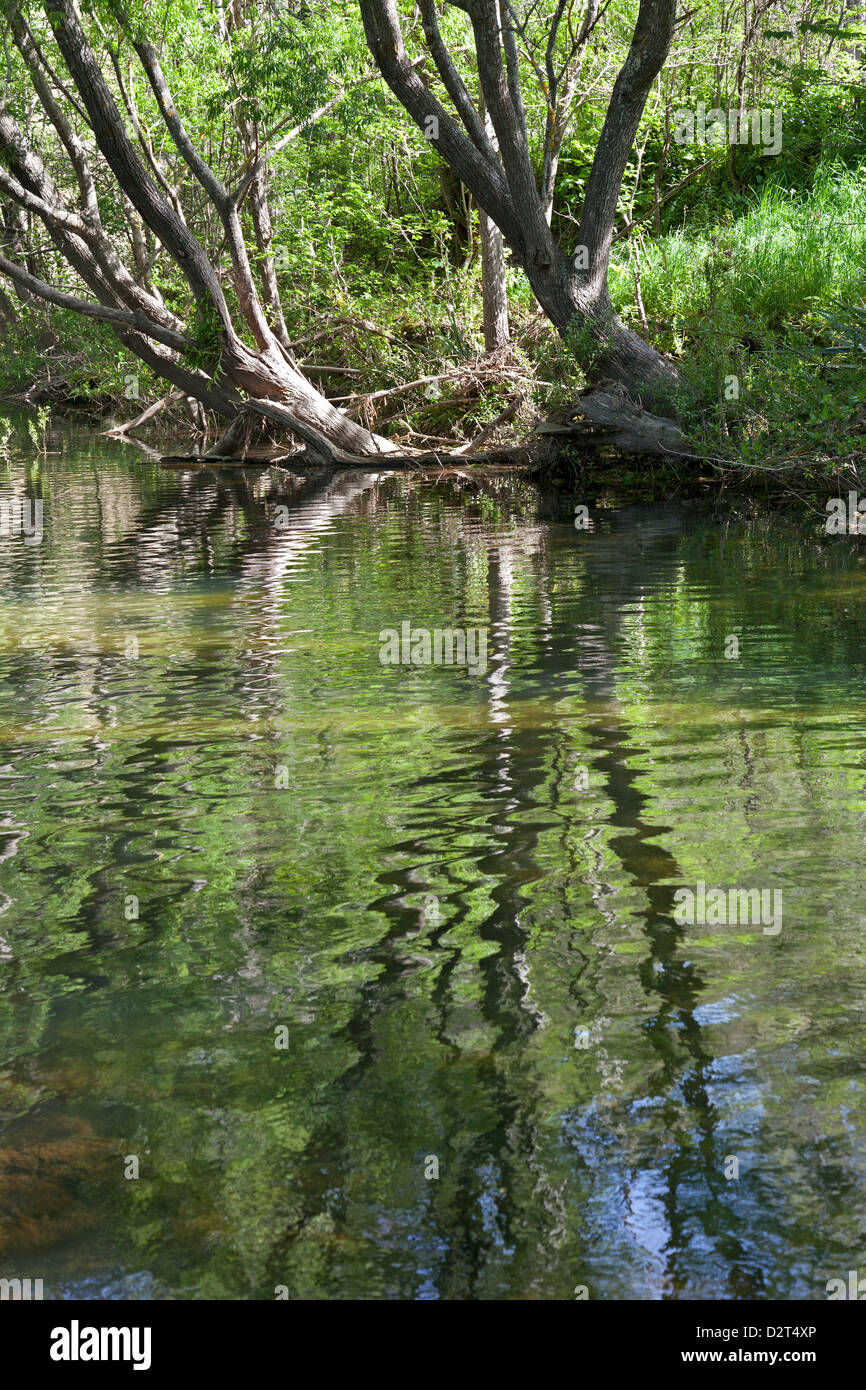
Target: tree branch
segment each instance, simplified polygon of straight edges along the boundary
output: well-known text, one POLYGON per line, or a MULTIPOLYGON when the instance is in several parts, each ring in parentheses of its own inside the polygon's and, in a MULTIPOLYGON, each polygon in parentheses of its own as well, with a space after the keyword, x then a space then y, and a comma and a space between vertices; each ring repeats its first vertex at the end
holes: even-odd
POLYGON ((144 313, 126 311, 108 305, 96 304, 56 289, 0 255, 0 272, 42 299, 57 306, 94 319, 127 326, 177 351, 183 351, 194 345, 189 338, 150 321, 144 313))

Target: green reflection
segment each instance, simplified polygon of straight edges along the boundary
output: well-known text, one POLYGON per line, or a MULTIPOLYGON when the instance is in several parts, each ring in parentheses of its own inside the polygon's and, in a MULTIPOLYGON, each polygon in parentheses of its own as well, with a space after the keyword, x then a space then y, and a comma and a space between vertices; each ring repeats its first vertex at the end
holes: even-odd
POLYGON ((44 543, 0 539, 0 1037, 0 1275, 44 1277, 48 1289, 92 1296, 271 1299, 280 1284, 295 1298, 571 1298, 582 1283, 593 1298, 814 1297, 865 1257, 863 936, 858 870, 864 837, 863 570, 857 549, 765 522, 718 525, 672 509, 599 515, 590 533, 538 518, 537 499, 526 482, 425 481, 361 474, 327 478, 165 472, 91 438, 70 435, 63 458, 42 460, 37 479, 14 457, 3 485, 44 497, 44 543), (775 939, 752 927, 678 926, 673 893, 696 882, 783 890, 785 927, 775 939), (489 628, 489 671, 380 665, 379 631, 402 624, 489 628), (729 634, 739 636, 739 659, 723 656, 729 634), (134 1153, 141 1177, 123 1177, 134 1153))

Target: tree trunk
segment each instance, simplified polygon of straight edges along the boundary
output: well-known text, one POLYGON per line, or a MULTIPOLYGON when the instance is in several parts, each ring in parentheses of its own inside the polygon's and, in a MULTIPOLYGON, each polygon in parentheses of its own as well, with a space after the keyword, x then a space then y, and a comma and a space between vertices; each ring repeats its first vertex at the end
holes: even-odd
MULTIPOLYGON (((39 217, 63 257, 97 298, 95 303, 56 290, 32 267, 4 261, 4 271, 18 287, 72 310, 108 322, 122 343, 184 394, 230 421, 254 401, 272 405, 271 418, 296 434, 324 457, 332 446, 355 456, 388 454, 397 447, 348 418, 307 381, 279 336, 287 337, 274 284, 265 277, 266 300, 277 322, 270 324, 257 291, 241 229, 237 203, 198 153, 186 130, 165 81, 156 52, 121 9, 117 11, 151 87, 164 124, 179 153, 220 216, 232 264, 232 279, 245 323, 259 351, 248 349, 234 325, 216 267, 165 190, 166 184, 141 159, 85 31, 76 0, 46 0, 45 11, 58 48, 82 106, 59 82, 14 0, 5 0, 3 7, 40 103, 62 144, 78 185, 80 208, 69 208, 38 154, 28 146, 7 110, 0 110, 0 192, 27 215, 39 217), (87 119, 95 145, 121 193, 120 208, 146 226, 183 275, 194 302, 194 328, 188 331, 155 293, 127 270, 101 222, 96 188, 104 181, 105 169, 96 181, 90 170, 90 156, 66 118, 55 89, 87 119)), ((270 233, 265 184, 260 180, 255 212, 260 244, 266 251, 270 233)), ((116 53, 115 74, 128 108, 133 98, 121 82, 116 53)))
POLYGON ((483 210, 479 209, 482 274, 483 325, 485 352, 492 352, 506 345, 510 340, 507 298, 504 242, 500 231, 483 210))
POLYGON ((577 265, 563 254, 553 237, 533 171, 521 90, 516 35, 506 6, 497 0, 459 0, 472 22, 483 98, 495 131, 497 152, 442 40, 432 0, 423 0, 422 15, 428 46, 456 114, 450 115, 418 74, 405 51, 395 0, 359 0, 367 41, 380 72, 402 105, 423 130, 433 117, 438 151, 500 230, 548 317, 593 378, 613 376, 640 402, 670 409, 680 380, 672 364, 623 324, 612 309, 606 285, 616 208, 623 174, 651 85, 666 59, 674 28, 676 0, 641 0, 631 48, 616 81, 588 183, 578 239, 586 258, 577 265))

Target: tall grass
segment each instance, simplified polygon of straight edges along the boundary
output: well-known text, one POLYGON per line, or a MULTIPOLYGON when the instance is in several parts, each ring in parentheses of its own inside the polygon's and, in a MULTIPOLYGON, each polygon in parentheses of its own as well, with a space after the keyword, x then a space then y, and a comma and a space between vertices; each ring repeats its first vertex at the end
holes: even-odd
MULTIPOLYGON (((714 236, 678 231, 646 243, 641 266, 641 286, 644 305, 651 327, 674 338, 667 346, 676 349, 708 312, 721 308, 754 329, 764 329, 771 338, 792 321, 808 324, 815 312, 841 300, 860 299, 866 292, 866 165, 854 172, 841 166, 823 166, 816 171, 810 192, 792 192, 776 180, 767 182, 747 215, 717 230, 714 236), (719 251, 724 253, 727 264, 719 263, 719 251)), ((634 281, 627 253, 620 245, 611 270, 611 287, 616 307, 628 317, 635 319, 634 281)))
MULTIPOLYGON (((815 170, 809 191, 788 189, 779 179, 768 180, 745 215, 720 224, 713 233, 678 231, 642 241, 639 282, 650 335, 657 346, 683 359, 693 396, 702 403, 703 424, 757 445, 812 445, 823 458, 823 440, 830 427, 842 426, 834 444, 851 449, 863 442, 858 408, 866 393, 866 348, 841 357, 827 352, 839 338, 834 329, 841 306, 860 306, 866 298, 866 164, 853 170, 840 164, 825 164, 815 170), (721 385, 736 376, 740 404, 723 405, 721 385)), ((611 269, 611 295, 624 319, 638 326, 632 251, 619 243, 611 269)))

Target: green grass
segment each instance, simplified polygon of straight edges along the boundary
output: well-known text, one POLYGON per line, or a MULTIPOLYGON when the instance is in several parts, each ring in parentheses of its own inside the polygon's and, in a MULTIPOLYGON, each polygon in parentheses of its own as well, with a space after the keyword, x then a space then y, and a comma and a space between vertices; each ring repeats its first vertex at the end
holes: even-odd
MULTIPOLYGON (((684 412, 692 429, 699 428, 709 446, 730 448, 733 443, 749 457, 805 450, 819 462, 864 450, 860 402, 866 399, 866 349, 853 317, 866 298, 866 166, 853 170, 832 163, 816 169, 809 189, 790 190, 775 179, 767 182, 745 214, 710 232, 675 231, 645 242, 641 263, 641 290, 651 337, 656 346, 682 360, 689 393, 684 412), (725 387, 735 376, 740 399, 724 400, 725 387)), ((622 316, 640 330, 632 272, 626 247, 619 245, 611 271, 611 297, 622 316)))

